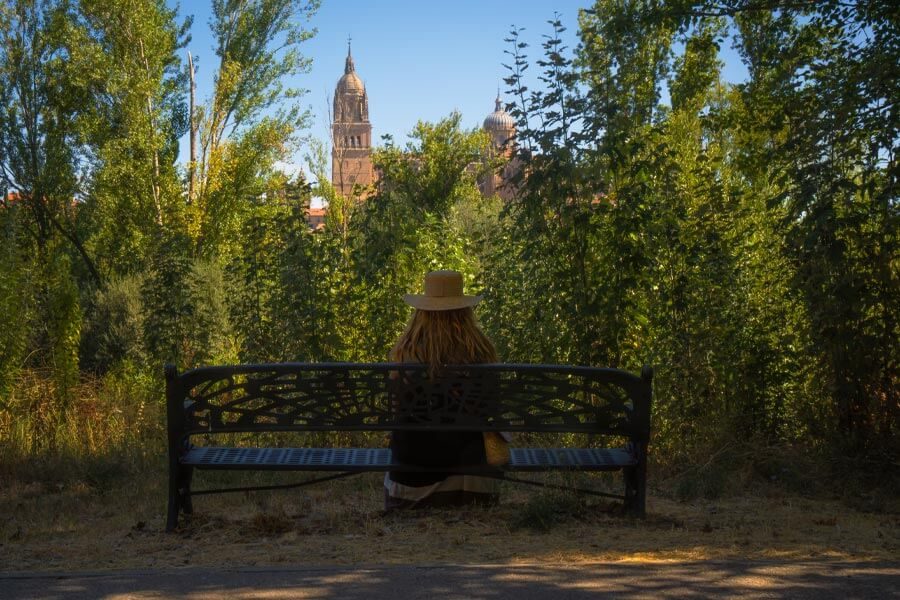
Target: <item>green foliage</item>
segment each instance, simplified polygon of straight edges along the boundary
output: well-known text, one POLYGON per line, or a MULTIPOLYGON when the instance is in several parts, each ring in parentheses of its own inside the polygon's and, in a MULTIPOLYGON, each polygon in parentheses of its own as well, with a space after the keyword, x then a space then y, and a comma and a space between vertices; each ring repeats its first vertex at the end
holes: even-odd
POLYGON ((666 456, 708 451, 734 436, 823 443, 831 431, 849 438, 856 450, 891 448, 888 432, 896 432, 896 368, 897 296, 895 197, 893 176, 896 117, 887 109, 897 91, 884 85, 885 74, 873 64, 894 65, 895 46, 885 42, 891 16, 882 2, 863 8, 829 2, 811 7, 747 7, 742 3, 599 2, 580 15, 581 44, 571 60, 559 43, 560 21, 550 21, 553 33, 545 38, 540 90, 526 88, 527 46, 513 29, 509 83, 527 178, 515 203, 508 207, 498 242, 487 248, 485 259, 486 324, 506 358, 636 367, 647 362, 657 364, 655 422, 657 447, 666 456), (719 80, 719 49, 732 24, 752 78, 734 88, 719 80), (672 108, 660 105, 660 89, 667 75, 672 108), (684 51, 672 61, 670 45, 677 32, 684 51))
MULTIPOLYGON (((294 235, 310 235, 302 208, 308 204, 308 188, 302 180, 285 182, 281 192, 254 204, 253 213, 244 224, 242 239, 246 241, 241 251, 228 266, 228 274, 231 318, 240 337, 239 354, 241 361, 260 362, 296 359, 291 357, 297 332, 290 319, 300 313, 289 314, 291 309, 283 310, 282 296, 284 292, 281 273, 289 244, 294 235)), ((315 266, 310 256, 299 256, 296 263, 304 273, 315 266)))
MULTIPOLYGON (((893 3, 598 0, 578 17, 580 44, 566 49, 560 17, 548 21, 533 85, 523 30, 510 32, 508 110, 517 120, 517 148, 508 170, 516 175, 514 199, 482 198, 477 181, 504 163, 483 131, 464 131, 457 113, 435 123, 418 123, 402 147, 389 140, 373 156, 380 178, 374 187, 345 199, 328 182, 325 146, 311 148, 314 186, 279 172, 276 165, 293 151, 305 122, 298 95, 286 82, 310 66, 298 49, 313 33, 303 28, 319 4, 300 0, 214 1, 212 25, 219 60, 213 93, 192 116, 185 107, 187 79, 179 54, 188 42, 189 25, 162 0, 0 1, 0 188, 17 194, 0 206, 0 432, 24 454, 66 446, 71 425, 112 411, 78 383, 91 370, 102 374, 99 387, 128 405, 120 384, 142 390, 140 402, 154 402, 161 365, 269 361, 382 361, 410 315, 402 294, 417 290, 426 271, 448 267, 463 272, 468 289, 486 296, 478 315, 504 360, 613 366, 636 371, 646 362, 656 366, 653 453, 674 464, 727 447, 731 439, 829 448, 879 464, 897 454, 898 402, 897 124, 897 16, 893 3), (722 80, 721 46, 733 43, 748 69, 750 79, 736 86, 722 80), (200 155, 179 172, 176 141, 187 131, 197 134, 200 155), (306 219, 313 194, 329 204, 325 229, 311 232, 306 219)), ((724 459, 678 480, 683 497, 717 496, 727 485, 724 459)), ((565 498, 537 498, 522 523, 544 528, 565 498)), ((88 476, 103 488, 117 473, 100 462, 88 476)), ((84 453, 98 448, 77 437, 84 453)))
POLYGON ((67 71, 67 54, 64 35, 70 18, 63 3, 52 0, 39 1, 11 0, 0 5, 0 87, 3 101, 0 110, 0 186, 14 192, 24 210, 22 222, 42 253, 60 239, 72 244, 80 253, 94 277, 99 277, 72 224, 72 201, 78 193, 78 162, 86 157, 77 124, 82 108, 70 95, 71 87, 67 71))
POLYGON ((184 211, 176 166, 178 138, 186 131, 183 115, 185 78, 178 54, 186 43, 190 19, 179 25, 176 20, 177 13, 160 0, 122 1, 83 1, 79 3, 66 33, 69 64, 74 90, 84 107, 79 123, 82 135, 94 157, 91 187, 84 192, 85 204, 78 217, 91 233, 88 243, 104 275, 133 273, 144 267, 160 229, 183 230, 184 211))
MULTIPOLYGON (((309 20, 318 9, 319 0, 260 0, 249 5, 237 0, 214 0, 212 28, 217 42, 216 54, 221 60, 212 112, 216 123, 215 130, 219 133, 230 127, 235 130, 254 121, 257 116, 270 107, 283 108, 277 104, 282 98, 295 96, 298 90, 284 89, 284 83, 288 78, 308 71, 312 61, 299 55, 298 45, 312 37, 315 31, 303 30, 303 22, 309 20)), ((288 107, 288 113, 294 121, 301 116, 294 105, 288 107)))
POLYGON ((238 361, 237 346, 227 303, 228 294, 222 267, 215 262, 202 259, 192 261, 187 258, 188 238, 171 238, 159 247, 155 256, 156 267, 150 271, 142 287, 142 301, 144 309, 143 335, 152 364, 161 369, 162 363, 172 363, 184 369, 205 364, 233 363, 238 361))
POLYGON ((529 67, 516 31, 512 32, 514 68, 507 82, 518 101, 511 112, 518 117, 521 157, 528 174, 516 203, 508 207, 511 248, 500 249, 486 269, 486 291, 495 298, 516 297, 517 310, 488 317, 493 329, 501 332, 500 346, 515 359, 625 366, 628 333, 645 318, 644 306, 623 300, 636 294, 649 260, 644 246, 651 205, 647 194, 657 154, 650 126, 657 90, 660 62, 668 43, 668 32, 654 30, 629 40, 622 50, 610 44, 622 42, 611 23, 617 8, 600 4, 581 18, 584 43, 578 61, 598 82, 591 80, 587 96, 581 93, 579 68, 567 55, 558 38, 564 29, 558 20, 549 22, 554 31, 543 45, 547 59, 538 62, 548 91, 524 93, 521 74, 529 67), (641 55, 650 62, 639 66, 640 72, 627 74, 622 65, 641 55), (626 140, 625 148, 618 146, 618 139, 626 140))
POLYGON ((319 6, 318 0, 261 0, 250 4, 232 0, 214 0, 211 25, 216 41, 216 54, 221 59, 215 78, 213 96, 194 118, 194 125, 199 134, 200 154, 196 165, 191 165, 192 173, 196 170, 197 186, 189 211, 190 232, 200 253, 209 256, 221 254, 229 258, 237 253, 243 220, 249 217, 248 205, 271 187, 271 178, 276 160, 288 159, 296 144, 299 130, 305 125, 307 115, 299 106, 300 90, 285 88, 286 80, 309 70, 312 61, 299 53, 299 46, 312 37, 314 31, 303 30, 303 22, 310 19, 319 6))
POLYGON ((143 364, 146 356, 143 344, 144 322, 144 312, 141 294, 143 280, 141 276, 133 275, 110 279, 105 288, 95 293, 82 340, 83 366, 105 373, 124 360, 134 364, 143 364))
POLYGON ((79 351, 82 316, 76 283, 71 276, 71 266, 67 255, 55 254, 53 261, 39 266, 34 273, 37 277, 37 299, 38 310, 35 321, 37 327, 32 329, 36 339, 32 342, 42 351, 36 357, 39 366, 50 369, 60 401, 64 403, 70 400, 69 391, 78 382, 79 372, 79 351))
POLYGON ((360 342, 365 327, 359 307, 364 296, 355 286, 356 281, 347 233, 331 215, 325 231, 318 233, 310 232, 305 216, 305 210, 299 208, 283 220, 283 247, 278 259, 278 292, 275 305, 277 330, 284 332, 282 356, 294 360, 316 361, 373 360, 365 351, 360 342))
POLYGON ((489 138, 482 132, 467 132, 460 129, 460 114, 454 113, 435 124, 419 123, 411 134, 409 142, 403 150, 390 143, 374 155, 373 162, 382 175, 375 193, 360 209, 358 238, 351 242, 357 256, 356 265, 357 276, 365 292, 364 319, 368 326, 363 345, 371 356, 383 357, 401 331, 410 310, 402 301, 402 295, 418 288, 426 271, 441 269, 454 269, 462 272, 468 283, 473 280, 475 263, 465 254, 469 233, 458 228, 453 216, 456 206, 472 204, 480 198, 476 180, 488 167, 489 138))
POLYGON ((182 236, 159 241, 153 257, 154 268, 148 273, 142 287, 143 304, 145 308, 144 329, 144 339, 153 364, 161 370, 163 363, 171 363, 183 368, 189 366, 192 353, 189 348, 190 342, 187 338, 193 310, 188 282, 191 262, 188 256, 188 240, 182 236))
POLYGON ((211 364, 232 364, 238 362, 237 346, 229 313, 227 288, 223 269, 217 262, 198 258, 190 266, 186 282, 189 295, 189 315, 185 346, 190 349, 190 354, 185 357, 186 364, 192 365, 211 364))
POLYGON ((18 219, 18 209, 0 210, 0 405, 5 403, 5 399, 21 369, 25 359, 28 346, 29 326, 32 318, 29 299, 32 292, 27 285, 28 261, 20 255, 20 237, 22 233, 18 219))
POLYGON ((768 161, 770 178, 779 183, 767 200, 782 213, 780 232, 785 257, 797 267, 790 282, 791 290, 803 304, 811 372, 817 377, 828 405, 817 409, 837 442, 854 453, 895 455, 898 421, 896 388, 898 315, 895 298, 900 287, 895 259, 897 238, 896 170, 897 114, 889 108, 896 102, 897 51, 896 38, 896 11, 889 2, 850 4, 828 1, 807 7, 740 13, 734 18, 741 31, 739 48, 751 70, 752 80, 741 89, 742 99, 752 116, 749 129, 762 142, 754 157, 768 161))

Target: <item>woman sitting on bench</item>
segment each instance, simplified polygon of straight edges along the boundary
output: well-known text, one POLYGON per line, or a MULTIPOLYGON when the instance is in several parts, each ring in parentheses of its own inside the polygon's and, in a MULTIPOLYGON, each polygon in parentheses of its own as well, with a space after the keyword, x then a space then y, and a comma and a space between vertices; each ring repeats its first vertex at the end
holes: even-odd
MULTIPOLYGON (((396 462, 437 468, 448 467, 448 471, 423 473, 392 471, 385 474, 385 510, 415 507, 459 505, 474 503, 497 503, 499 481, 493 478, 452 473, 453 466, 484 464, 486 460, 484 437, 481 431, 426 431, 402 430, 392 432, 390 445, 396 462)), ((423 295, 406 295, 403 300, 416 309, 407 327, 389 354, 390 361, 425 364, 429 366, 429 376, 434 376, 443 365, 497 363, 497 355, 493 344, 477 325, 473 309, 482 297, 463 295, 463 277, 456 271, 434 271, 425 276, 423 295)))

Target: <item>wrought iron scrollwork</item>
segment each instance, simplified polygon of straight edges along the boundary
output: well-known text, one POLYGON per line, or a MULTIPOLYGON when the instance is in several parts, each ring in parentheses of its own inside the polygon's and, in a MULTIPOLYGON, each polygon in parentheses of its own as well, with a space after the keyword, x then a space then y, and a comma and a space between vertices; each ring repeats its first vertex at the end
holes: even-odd
POLYGON ((394 364, 288 364, 200 368, 185 374, 186 416, 186 433, 267 430, 326 430, 455 429, 531 430, 537 427, 545 431, 629 433, 634 402, 629 392, 639 379, 616 369, 530 365, 479 365, 447 367, 432 377, 422 365, 394 364))

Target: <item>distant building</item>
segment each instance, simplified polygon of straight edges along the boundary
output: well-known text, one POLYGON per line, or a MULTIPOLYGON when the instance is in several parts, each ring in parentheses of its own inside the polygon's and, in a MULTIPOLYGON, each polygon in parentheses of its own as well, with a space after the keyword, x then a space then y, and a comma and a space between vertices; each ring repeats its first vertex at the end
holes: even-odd
POLYGON ((332 145, 332 184, 343 197, 350 197, 355 186, 366 187, 371 185, 375 180, 371 156, 371 135, 372 127, 369 121, 367 96, 364 84, 356 73, 353 59, 348 45, 348 54, 346 58, 344 74, 337 83, 333 104, 332 145))
POLYGON ((12 192, 8 192, 0 205, 5 206, 11 206, 17 203, 22 199, 20 194, 14 191, 12 192))
MULTIPOLYGON (((364 84, 356 72, 353 58, 348 43, 348 53, 345 63, 345 72, 336 85, 333 104, 332 143, 332 173, 331 182, 338 193, 347 198, 358 192, 363 198, 377 178, 372 162, 371 131, 368 110, 368 99, 364 84)), ((494 150, 510 159, 499 172, 488 175, 479 181, 479 188, 483 196, 498 195, 505 200, 511 199, 516 191, 509 183, 518 168, 519 162, 514 158, 516 129, 514 119, 502 109, 502 103, 498 93, 495 103, 495 110, 484 119, 483 127, 491 136, 494 150)), ((310 227, 317 230, 324 227, 324 209, 309 210, 310 227)))
MULTIPOLYGON (((11 191, 6 194, 5 198, 0 195, 0 208, 10 208, 16 205, 20 205, 27 204, 31 197, 28 193, 20 191, 11 191)), ((82 201, 76 198, 72 198, 68 205, 54 205, 59 209, 67 211, 72 210, 77 210, 82 205, 82 201)), ((43 203, 47 204, 46 196, 43 203)))
POLYGON ((307 220, 311 229, 314 231, 321 231, 325 226, 326 209, 322 207, 315 208, 311 207, 307 211, 307 220))
POLYGON ((502 108, 502 103, 499 94, 495 100, 495 110, 486 117, 483 123, 483 129, 491 135, 493 151, 502 155, 507 159, 502 169, 486 176, 479 181, 479 190, 483 196, 499 195, 503 200, 511 200, 515 194, 515 189, 512 183, 514 176, 521 167, 519 160, 515 158, 516 142, 515 120, 502 108))

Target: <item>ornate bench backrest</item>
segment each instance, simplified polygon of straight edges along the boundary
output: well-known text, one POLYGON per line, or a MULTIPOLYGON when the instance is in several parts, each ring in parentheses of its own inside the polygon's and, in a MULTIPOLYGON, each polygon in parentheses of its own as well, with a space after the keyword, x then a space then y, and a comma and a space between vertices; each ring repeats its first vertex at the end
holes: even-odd
POLYGON ((640 377, 617 369, 539 365, 494 364, 448 367, 432 378, 424 366, 404 364, 284 363, 200 368, 179 375, 173 366, 166 367, 170 435, 176 431, 185 437, 196 434, 259 431, 348 431, 412 429, 578 432, 624 435, 645 442, 649 427, 652 371, 646 366, 640 377))

